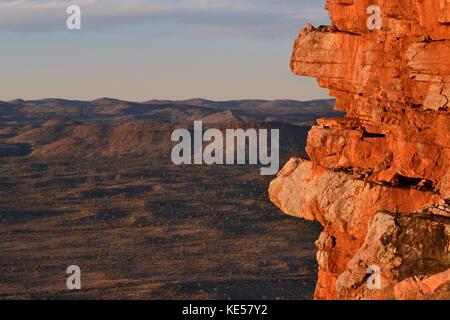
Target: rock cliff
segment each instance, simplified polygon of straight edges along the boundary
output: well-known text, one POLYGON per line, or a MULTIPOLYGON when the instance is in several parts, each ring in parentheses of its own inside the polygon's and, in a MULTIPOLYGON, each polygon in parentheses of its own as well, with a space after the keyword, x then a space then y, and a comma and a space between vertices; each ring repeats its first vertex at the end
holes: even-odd
POLYGON ((310 130, 307 146, 308 159, 291 159, 271 184, 269 192, 271 200, 287 214, 318 221, 325 227, 317 242, 319 270, 319 277, 315 295, 316 299, 450 299, 450 30, 450 0, 328 0, 326 6, 333 24, 316 28, 310 25, 301 30, 294 46, 291 67, 295 74, 317 77, 320 86, 329 88, 331 95, 337 98, 335 109, 346 112, 345 118, 322 119, 310 130), (378 9, 381 28, 371 28, 370 23, 378 9), (370 285, 374 279, 380 280, 377 286, 370 285), (374 267, 379 268, 379 273, 370 274, 374 267))

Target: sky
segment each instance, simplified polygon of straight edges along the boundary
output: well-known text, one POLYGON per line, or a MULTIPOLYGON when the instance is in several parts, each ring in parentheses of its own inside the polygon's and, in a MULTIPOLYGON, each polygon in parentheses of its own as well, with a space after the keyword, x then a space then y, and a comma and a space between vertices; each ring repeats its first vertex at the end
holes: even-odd
POLYGON ((308 22, 316 25, 329 23, 328 13, 323 9, 325 1, 299 0, 82 0, 75 1, 57 0, 0 0, 0 100, 58 98, 88 100, 104 97, 109 97, 137 101, 144 101, 152 99, 176 99, 203 98, 217 100, 242 99, 285 99, 304 100, 328 98, 327 90, 320 89, 314 79, 294 76, 289 69, 289 62, 293 44, 300 28, 308 22), (77 4, 81 9, 81 30, 67 30, 67 6, 77 4))

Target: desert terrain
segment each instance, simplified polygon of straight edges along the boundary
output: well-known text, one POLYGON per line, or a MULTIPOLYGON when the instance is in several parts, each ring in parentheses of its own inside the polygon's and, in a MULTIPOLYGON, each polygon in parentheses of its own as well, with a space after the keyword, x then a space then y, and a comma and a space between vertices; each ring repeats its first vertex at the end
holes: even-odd
POLYGON ((268 199, 268 185, 272 177, 260 176, 258 166, 174 166, 170 160, 170 134, 175 127, 191 125, 194 120, 200 120, 211 127, 280 127, 281 165, 292 156, 304 156, 307 132, 318 117, 334 116, 338 113, 331 110, 333 100, 304 102, 255 100, 220 102, 198 99, 186 101, 153 101, 138 103, 109 99, 101 99, 89 102, 48 99, 46 100, 0 102, 0 299, 309 299, 313 297, 317 271, 314 243, 321 230, 321 225, 282 215, 268 199), (77 264, 81 269, 82 290, 71 291, 66 288, 66 267, 77 264))

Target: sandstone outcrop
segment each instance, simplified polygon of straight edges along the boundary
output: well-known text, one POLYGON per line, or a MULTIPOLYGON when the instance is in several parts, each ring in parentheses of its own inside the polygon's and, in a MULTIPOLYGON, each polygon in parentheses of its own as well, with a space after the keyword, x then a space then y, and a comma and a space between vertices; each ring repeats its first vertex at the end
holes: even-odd
POLYGON ((406 0, 402 1, 328 0, 326 6, 334 25, 315 28, 310 25, 302 29, 295 43, 290 67, 295 74, 317 77, 320 86, 329 88, 330 94, 337 99, 335 109, 346 112, 345 118, 322 119, 310 130, 307 146, 308 159, 292 158, 271 184, 269 192, 272 201, 287 214, 318 221, 325 227, 317 243, 318 250, 319 276, 315 297, 319 299, 419 299, 448 298, 450 282, 450 111, 450 2, 446 0, 406 0), (375 3, 381 11, 381 30, 368 28, 368 7, 375 3), (368 270, 372 266, 379 266, 382 287, 374 289, 367 286, 368 270))

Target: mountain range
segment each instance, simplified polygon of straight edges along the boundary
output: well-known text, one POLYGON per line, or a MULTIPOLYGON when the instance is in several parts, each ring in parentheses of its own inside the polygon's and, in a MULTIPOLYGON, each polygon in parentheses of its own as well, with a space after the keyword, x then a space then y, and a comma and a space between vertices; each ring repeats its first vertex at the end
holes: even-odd
POLYGON ((216 127, 223 130, 228 127, 239 128, 281 128, 280 143, 282 152, 304 153, 304 147, 307 133, 318 117, 333 117, 340 114, 332 109, 335 100, 317 100, 304 102, 288 100, 277 100, 271 101, 259 100, 214 101, 202 99, 195 99, 180 101, 154 100, 139 103, 107 98, 89 101, 50 99, 28 101, 16 100, 0 103, 0 156, 59 156, 63 157, 128 156, 168 155, 173 145, 170 136, 174 129, 181 127, 190 128, 194 121, 202 121, 205 127, 216 127))

